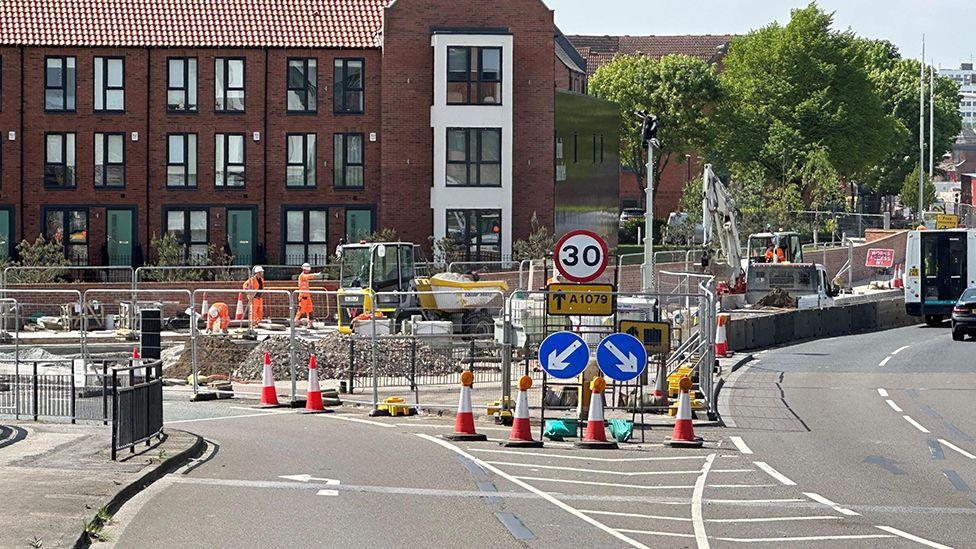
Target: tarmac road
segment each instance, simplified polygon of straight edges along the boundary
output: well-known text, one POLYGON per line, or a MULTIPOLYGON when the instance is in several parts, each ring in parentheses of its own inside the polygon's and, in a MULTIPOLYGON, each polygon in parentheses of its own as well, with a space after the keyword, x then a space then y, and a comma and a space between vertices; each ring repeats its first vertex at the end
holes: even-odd
POLYGON ((735 427, 697 429, 709 442, 700 451, 661 447, 667 429, 649 430, 647 444, 628 444, 616 451, 586 451, 547 441, 545 449, 506 449, 497 443, 509 430, 479 422, 478 427, 496 441, 451 444, 436 435, 452 430, 452 417, 370 418, 362 410, 348 407, 326 416, 302 416, 290 410, 255 411, 238 400, 189 404, 182 396, 169 398, 165 407, 168 424, 203 435, 213 443, 203 460, 164 478, 123 507, 109 533, 118 547, 326 546, 331 547, 743 547, 976 547, 976 504, 968 488, 976 485, 976 446, 967 432, 976 430, 969 390, 976 384, 973 362, 963 360, 976 343, 952 343, 946 330, 911 328, 813 343, 770 351, 732 376, 723 391, 722 417, 735 427), (902 417, 907 415, 929 434, 902 417))
POLYGON ((909 532, 928 541, 917 546, 976 547, 976 416, 976 359, 976 341, 952 342, 948 328, 912 327, 808 343, 762 352, 723 388, 722 414, 750 449, 806 491, 816 492, 878 524, 909 532))

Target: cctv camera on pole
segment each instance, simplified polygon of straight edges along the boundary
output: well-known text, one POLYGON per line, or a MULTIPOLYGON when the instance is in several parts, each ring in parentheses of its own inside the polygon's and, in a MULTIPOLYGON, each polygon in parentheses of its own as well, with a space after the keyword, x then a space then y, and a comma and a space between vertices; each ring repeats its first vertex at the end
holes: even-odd
POLYGON ((648 293, 654 290, 654 275, 655 265, 653 253, 653 209, 654 167, 653 156, 655 147, 660 147, 657 137, 658 125, 658 117, 644 110, 635 112, 641 122, 642 128, 641 133, 642 145, 647 147, 648 158, 646 170, 647 176, 645 211, 645 222, 644 259, 642 267, 642 292, 648 293))

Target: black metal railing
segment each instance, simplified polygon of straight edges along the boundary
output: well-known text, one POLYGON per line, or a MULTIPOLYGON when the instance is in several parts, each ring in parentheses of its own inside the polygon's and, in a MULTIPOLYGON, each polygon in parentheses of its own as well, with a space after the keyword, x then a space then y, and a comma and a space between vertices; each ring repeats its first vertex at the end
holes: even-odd
POLYGON ((69 420, 73 423, 78 420, 101 421, 106 424, 110 418, 108 402, 111 391, 107 372, 108 362, 90 363, 90 368, 86 369, 79 363, 73 360, 38 360, 22 359, 18 361, 0 361, 0 415, 9 415, 17 418, 26 417, 36 420, 41 418, 69 420))
POLYGON ((148 447, 155 436, 161 441, 163 436, 163 409, 162 360, 156 360, 151 362, 113 369, 111 373, 112 379, 112 443, 111 456, 113 461, 117 459, 118 450, 128 449, 134 454, 137 444, 144 443, 148 447))

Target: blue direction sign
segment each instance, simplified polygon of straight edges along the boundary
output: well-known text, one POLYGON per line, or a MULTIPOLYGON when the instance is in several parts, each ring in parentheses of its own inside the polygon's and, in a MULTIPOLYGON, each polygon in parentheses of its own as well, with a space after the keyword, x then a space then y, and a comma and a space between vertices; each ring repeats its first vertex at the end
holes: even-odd
POLYGON ((545 371, 554 378, 565 379, 576 377, 585 369, 589 361, 590 353, 585 341, 575 333, 563 331, 551 334, 541 344, 539 350, 539 359, 545 371))
POLYGON ((641 341, 631 335, 622 333, 616 333, 608 336, 602 340, 597 349, 596 355, 597 361, 601 369, 606 376, 618 381, 624 382, 634 379, 644 371, 647 365, 647 353, 641 341))

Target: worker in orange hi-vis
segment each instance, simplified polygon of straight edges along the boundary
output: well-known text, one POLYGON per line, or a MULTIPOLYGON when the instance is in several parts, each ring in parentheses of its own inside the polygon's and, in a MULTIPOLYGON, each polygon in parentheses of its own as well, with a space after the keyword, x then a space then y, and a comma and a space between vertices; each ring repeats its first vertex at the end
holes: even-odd
POLYGON ((316 278, 322 276, 322 273, 312 273, 310 264, 305 262, 302 266, 302 273, 298 275, 298 311, 295 317, 295 324, 298 325, 304 315, 306 327, 312 328, 314 320, 313 315, 314 308, 311 293, 310 283, 316 278))
POLYGON ((253 275, 243 284, 242 288, 246 293, 249 304, 250 313, 249 324, 252 329, 256 327, 263 320, 263 300, 264 278, 264 270, 262 266, 258 265, 253 268, 253 275))
POLYGON ((215 333, 228 333, 230 318, 229 309, 226 303, 220 302, 216 302, 209 307, 207 318, 207 326, 206 331, 208 334, 215 333))

